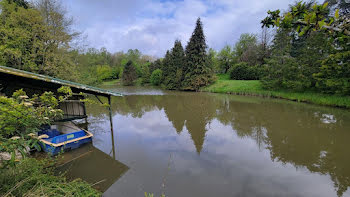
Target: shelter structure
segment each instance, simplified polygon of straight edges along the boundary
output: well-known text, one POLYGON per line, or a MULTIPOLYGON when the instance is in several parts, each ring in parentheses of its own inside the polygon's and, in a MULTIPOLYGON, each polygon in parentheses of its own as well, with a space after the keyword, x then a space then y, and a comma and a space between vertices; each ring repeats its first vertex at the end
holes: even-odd
MULTIPOLYGON (((60 103, 60 109, 63 110, 64 114, 63 118, 56 121, 67 121, 86 118, 87 117, 85 103, 80 100, 84 97, 81 93, 93 95, 102 103, 102 102, 99 96, 105 97, 108 99, 109 109, 109 113, 111 129, 112 141, 114 148, 113 124, 112 120, 111 103, 111 96, 121 96, 123 94, 99 88, 77 83, 52 77, 21 70, 4 66, 0 66, 0 96, 2 95, 11 96, 13 92, 19 89, 23 89, 29 96, 35 94, 40 94, 46 91, 50 91, 58 95, 57 89, 63 86, 67 86, 71 88, 73 92, 73 96, 70 99, 60 103)), ((115 158, 115 151, 113 147, 113 155, 115 158)))

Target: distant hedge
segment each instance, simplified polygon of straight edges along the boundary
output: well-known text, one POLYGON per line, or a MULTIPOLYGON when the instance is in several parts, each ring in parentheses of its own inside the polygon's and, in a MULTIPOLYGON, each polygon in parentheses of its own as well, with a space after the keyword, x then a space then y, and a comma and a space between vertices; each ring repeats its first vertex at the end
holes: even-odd
POLYGON ((245 62, 241 62, 232 66, 229 71, 230 77, 231 79, 236 80, 255 80, 259 79, 259 70, 257 66, 250 66, 246 63, 245 62))

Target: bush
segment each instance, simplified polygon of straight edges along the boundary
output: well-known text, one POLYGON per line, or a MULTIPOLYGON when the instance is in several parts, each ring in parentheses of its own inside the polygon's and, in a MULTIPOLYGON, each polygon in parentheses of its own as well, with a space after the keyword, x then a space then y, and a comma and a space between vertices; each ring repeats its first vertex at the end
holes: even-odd
POLYGON ((250 66, 246 63, 245 62, 241 62, 232 66, 229 71, 230 77, 231 79, 236 80, 255 80, 259 79, 259 74, 257 66, 250 66))
POLYGON ((118 79, 121 74, 120 75, 121 71, 121 68, 119 67, 114 67, 112 68, 111 79, 118 79))
POLYGON ((6 138, 9 138, 13 136, 20 136, 25 135, 36 132, 41 125, 50 124, 54 119, 62 116, 62 110, 58 109, 58 105, 59 99, 55 98, 54 94, 51 92, 46 92, 41 95, 34 95, 33 98, 29 98, 24 91, 21 89, 13 93, 13 96, 10 98, 4 96, 0 96, 0 125, 1 131, 0 135, 6 138))
POLYGON ((98 81, 102 81, 104 80, 113 78, 112 74, 113 74, 112 68, 108 65, 99 65, 98 67, 97 65, 96 71, 97 79, 98 81))
POLYGON ((161 83, 162 77, 162 71, 159 69, 157 69, 153 71, 151 76, 150 80, 152 84, 157 86, 161 83))
POLYGON ((28 153, 28 148, 33 148, 40 150, 38 140, 31 137, 44 125, 49 125, 57 118, 62 117, 63 113, 61 109, 58 109, 58 103, 68 98, 72 95, 72 90, 68 87, 60 87, 57 92, 64 94, 57 99, 52 92, 45 92, 41 95, 35 95, 31 98, 28 97, 25 92, 21 89, 14 92, 12 97, 0 96, 0 152, 11 153, 11 160, 1 161, 1 166, 13 166, 18 153, 23 157, 28 153))

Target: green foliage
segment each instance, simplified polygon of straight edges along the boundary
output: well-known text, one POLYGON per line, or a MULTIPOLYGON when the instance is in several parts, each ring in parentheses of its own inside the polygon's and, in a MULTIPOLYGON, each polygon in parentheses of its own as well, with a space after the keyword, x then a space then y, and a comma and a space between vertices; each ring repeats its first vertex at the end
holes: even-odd
MULTIPOLYGON (((15 3, 10 3, 13 1, 1 1, 0 5, 2 10, 0 14, 0 64, 38 73, 50 75, 72 80, 76 79, 75 67, 69 55, 68 49, 70 48, 69 43, 77 34, 69 32, 71 24, 64 14, 63 10, 58 8, 58 4, 52 1, 45 7, 28 6, 24 1, 15 1, 15 3)), ((42 5, 39 0, 37 5, 42 5)))
POLYGON ((234 48, 235 55, 238 61, 247 63, 250 65, 256 65, 258 62, 258 56, 257 51, 258 53, 257 36, 254 34, 248 34, 246 33, 241 35, 238 41, 235 45, 234 48))
POLYGON ((72 95, 72 90, 68 87, 62 87, 58 89, 58 93, 63 94, 57 99, 52 92, 45 92, 41 95, 35 95, 31 98, 28 97, 25 92, 21 89, 13 93, 12 97, 9 98, 4 96, 0 96, 0 152, 6 152, 11 154, 11 159, 7 161, 2 161, 2 165, 3 167, 15 165, 19 156, 24 157, 28 154, 29 149, 34 149, 41 150, 37 139, 33 137, 38 130, 44 125, 49 125, 57 118, 62 117, 62 110, 58 109, 58 103, 68 98, 72 95))
POLYGON ((142 72, 141 81, 142 79, 141 84, 143 84, 150 83, 150 78, 151 74, 149 70, 149 67, 150 63, 148 63, 141 66, 141 74, 142 72))
POLYGON ((227 73, 228 71, 231 67, 236 61, 236 59, 235 54, 233 50, 230 46, 226 45, 218 54, 217 56, 219 67, 219 73, 227 73))
POLYGON ((163 77, 161 82, 166 86, 170 83, 173 84, 174 77, 171 77, 176 71, 175 67, 173 63, 173 59, 171 51, 167 50, 166 54, 162 62, 162 69, 161 67, 163 77))
POLYGON ((184 79, 182 83, 182 89, 187 90, 198 91, 200 87, 206 86, 213 82, 214 79, 212 66, 208 64, 211 63, 210 62, 206 51, 207 47, 203 30, 202 25, 200 18, 198 18, 195 29, 186 47, 185 54, 185 62, 184 75, 184 79))
POLYGON ((208 54, 209 64, 212 68, 215 73, 221 73, 221 66, 218 59, 218 55, 217 51, 212 48, 209 48, 208 54))
POLYGON ((0 42, 0 63, 3 65, 8 65, 17 68, 32 71, 39 71, 39 66, 42 62, 42 57, 44 54, 45 39, 41 39, 47 36, 47 31, 40 13, 36 10, 32 9, 26 9, 15 4, 8 3, 8 1, 1 1, 1 10, 2 8, 1 16, 0 35, 1 33, 0 42))
POLYGON ((262 21, 263 26, 277 26, 277 33, 273 45, 272 57, 267 62, 265 71, 266 75, 262 80, 264 87, 272 89, 286 89, 296 91, 316 90, 331 94, 340 94, 349 95, 349 57, 348 53, 349 49, 349 40, 350 32, 346 20, 346 16, 340 15, 340 11, 335 10, 335 17, 329 16, 329 8, 327 2, 323 4, 298 2, 290 7, 289 11, 280 16, 280 10, 268 12, 269 16, 262 21))
POLYGON ((150 73, 154 73, 152 72, 157 69, 162 69, 163 65, 162 67, 162 61, 159 59, 157 59, 157 60, 150 64, 149 69, 150 73))
POLYGON ((233 67, 229 70, 230 78, 236 80, 255 80, 259 79, 257 67, 255 66, 250 66, 246 63, 245 62, 241 62, 232 66, 233 67))
POLYGON ((150 79, 151 84, 156 85, 156 86, 160 85, 161 81, 162 81, 163 75, 162 70, 158 69, 157 69, 153 71, 150 79))
POLYGON ((168 51, 163 61, 163 68, 162 66, 163 74, 163 79, 164 77, 163 83, 167 89, 173 90, 174 89, 178 89, 181 87, 181 83, 183 79, 184 60, 185 56, 183 48, 181 42, 177 39, 174 44, 174 46, 170 52, 168 51))
MULTIPOLYGON (((152 193, 148 193, 146 192, 144 193, 145 197, 154 197, 154 194, 152 193)), ((164 193, 163 195, 162 193, 160 197, 165 197, 164 193)))
POLYGON ((54 164, 53 160, 49 160, 45 159, 39 160, 32 158, 27 158, 20 161, 16 166, 9 168, 0 168, 0 185, 1 183, 0 192, 0 196, 101 196, 101 193, 94 189, 87 183, 81 180, 77 179, 70 182, 66 180, 63 176, 54 176, 54 164))
POLYGON ((229 80, 221 75, 217 81, 211 85, 201 89, 202 91, 220 93, 226 93, 242 95, 246 95, 259 96, 273 98, 280 98, 300 102, 314 103, 315 104, 340 107, 350 108, 350 99, 348 96, 330 95, 323 94, 315 92, 301 92, 303 93, 296 92, 277 90, 268 90, 264 89, 260 81, 254 80, 229 80))
POLYGON ((310 80, 303 74, 302 69, 297 62, 296 58, 288 57, 284 57, 279 59, 272 59, 268 61, 268 66, 266 71, 267 75, 263 78, 262 83, 264 88, 269 89, 287 89, 295 91, 303 91, 307 87, 309 87, 310 80))
POLYGON ((96 68, 96 72, 97 80, 100 82, 106 80, 111 79, 113 78, 113 74, 112 69, 109 65, 98 65, 96 68))
POLYGON ((138 77, 137 74, 135 66, 134 66, 132 61, 128 61, 125 66, 123 72, 122 77, 122 81, 123 85, 129 86, 127 85, 133 85, 134 82, 137 78, 138 77))
POLYGON ((350 61, 349 63, 350 57, 350 50, 345 52, 338 53, 329 55, 329 57, 323 61, 319 73, 315 73, 314 76, 317 81, 316 87, 320 89, 325 93, 335 94, 334 93, 340 94, 350 95, 350 61), (347 59, 349 61, 343 61, 347 59))
POLYGON ((59 117, 62 115, 62 111, 59 109, 57 109, 58 103, 52 92, 46 92, 41 95, 35 95, 30 99, 23 90, 17 90, 11 98, 3 96, 0 97, 0 133, 3 137, 8 138, 14 136, 23 136, 36 131, 41 125, 50 124, 54 119, 59 117))

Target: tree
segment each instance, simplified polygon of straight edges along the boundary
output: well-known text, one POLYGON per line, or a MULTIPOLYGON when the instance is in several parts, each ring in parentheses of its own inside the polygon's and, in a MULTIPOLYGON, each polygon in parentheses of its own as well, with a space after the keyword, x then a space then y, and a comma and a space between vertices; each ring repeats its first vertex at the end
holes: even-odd
POLYGON ((234 47, 234 52, 238 61, 243 62, 245 62, 252 66, 257 64, 258 62, 257 56, 258 57, 257 37, 255 34, 251 34, 245 33, 241 35, 239 39, 236 43, 234 47))
POLYGON ((344 15, 341 18, 340 15, 339 10, 335 10, 334 17, 330 16, 329 15, 328 1, 323 4, 312 3, 312 2, 307 3, 300 1, 295 5, 290 7, 290 11, 285 13, 281 17, 280 10, 268 11, 268 15, 265 19, 261 21, 263 27, 270 27, 287 28, 291 28, 297 32, 298 32, 299 36, 310 33, 311 31, 315 31, 326 30, 330 34, 337 37, 342 34, 350 36, 350 32, 349 21, 348 16, 344 15))
POLYGON ((171 87, 174 83, 174 75, 172 75, 176 73, 176 70, 174 64, 172 55, 173 55, 171 51, 167 50, 166 54, 163 60, 161 71, 162 70, 163 77, 162 82, 168 89, 169 89, 173 88, 171 87))
POLYGON ((162 61, 159 59, 157 59, 157 60, 151 63, 149 67, 150 73, 154 73, 152 72, 157 69, 161 69, 162 67, 162 61))
POLYGON ((209 48, 208 52, 209 66, 210 64, 212 68, 215 73, 219 73, 221 72, 220 63, 219 65, 218 55, 217 51, 212 48, 209 48))
POLYGON ((174 89, 178 89, 181 87, 181 83, 183 79, 184 58, 184 51, 181 42, 178 40, 176 40, 173 47, 170 52, 168 50, 164 59, 163 67, 163 71, 164 79, 163 83, 167 89, 173 90, 174 89))
POLYGON ((235 55, 232 49, 229 45, 227 45, 218 53, 217 57, 220 70, 218 71, 221 73, 227 73, 231 66, 234 64, 235 60, 235 55))
POLYGON ((173 64, 175 68, 175 72, 173 85, 169 86, 174 89, 178 89, 181 87, 181 83, 183 79, 184 67, 185 55, 184 50, 180 41, 178 40, 176 40, 173 48, 172 51, 173 64))
POLYGON ((45 0, 35 1, 34 6, 30 5, 24 1, 19 0, 11 1, 1 1, 1 11, 0 15, 1 20, 0 33, 2 35, 0 39, 0 63, 2 64, 20 69, 58 77, 71 80, 76 79, 74 63, 70 57, 69 50, 70 48, 69 43, 76 34, 70 32, 71 23, 66 19, 64 11, 59 4, 52 0, 45 0), (70 74, 66 75, 68 71, 70 74))
POLYGON ((259 38, 258 49, 258 54, 257 61, 258 59, 258 64, 261 65, 265 63, 265 59, 270 57, 271 55, 271 47, 274 35, 274 32, 270 29, 266 27, 264 27, 261 29, 261 33, 259 38))
POLYGON ((123 71, 122 78, 123 85, 129 86, 127 85, 133 85, 134 82, 137 78, 137 74, 135 66, 134 66, 132 61, 128 61, 125 66, 123 71))
POLYGON ((200 87, 205 86, 209 84, 213 81, 213 70, 209 64, 208 57, 206 51, 207 47, 203 30, 202 25, 199 17, 196 23, 196 27, 186 47, 185 54, 185 60, 184 79, 182 85, 182 90, 191 90, 198 91, 200 87))
POLYGON ((282 39, 275 39, 273 48, 277 49, 284 45, 288 47, 282 47, 288 50, 273 50, 273 55, 269 63, 267 75, 263 83, 273 88, 283 87, 290 89, 296 89, 300 90, 313 89, 320 90, 326 93, 331 93, 350 94, 349 87, 350 82, 349 73, 349 53, 350 29, 348 15, 340 15, 344 13, 336 9, 331 13, 327 2, 323 4, 298 2, 290 7, 289 11, 281 15, 279 10, 267 12, 269 16, 262 21, 263 27, 277 27, 277 33, 276 38, 285 37, 282 39))
POLYGON ((42 57, 44 53, 43 47, 45 44, 44 39, 47 35, 47 30, 40 14, 37 10, 21 7, 14 3, 8 3, 8 1, 2 1, 0 5, 2 10, 0 14, 1 18, 0 33, 0 63, 3 65, 10 66, 19 69, 37 72, 39 71, 38 65, 42 63, 42 57))
POLYGON ((149 67, 150 63, 146 63, 148 64, 143 64, 141 67, 142 75, 141 79, 142 77, 142 84, 148 83, 150 82, 150 78, 151 74, 149 70, 149 67))

